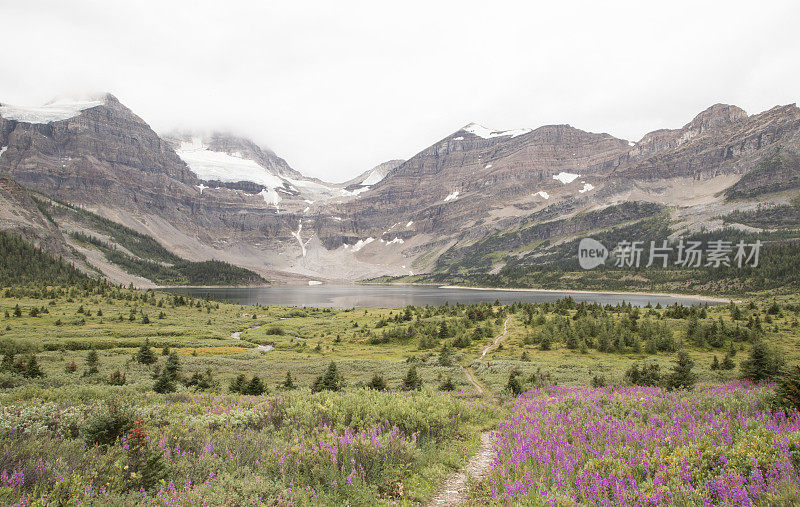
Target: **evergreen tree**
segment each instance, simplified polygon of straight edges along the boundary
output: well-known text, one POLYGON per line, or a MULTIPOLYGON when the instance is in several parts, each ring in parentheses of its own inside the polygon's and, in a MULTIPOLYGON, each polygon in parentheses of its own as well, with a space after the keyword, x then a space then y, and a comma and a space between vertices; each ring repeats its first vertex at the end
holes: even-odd
POLYGON ((40 378, 45 376, 44 372, 40 369, 35 354, 30 354, 29 358, 25 367, 24 376, 28 378, 40 378))
POLYGON ((780 356, 762 340, 758 340, 754 343, 749 357, 740 363, 741 377, 756 382, 776 379, 781 375, 781 371, 783 367, 783 362, 780 356))
POLYGON ((312 385, 312 392, 319 392, 323 390, 340 391, 344 386, 344 380, 338 372, 336 365, 332 360, 325 373, 321 376, 317 377, 312 385))
POLYGON ((730 354, 726 354, 723 360, 720 365, 720 369, 725 370, 731 370, 735 368, 735 364, 733 360, 732 359, 730 354))
POLYGON ((720 368, 720 364, 716 355, 714 355, 710 367, 711 370, 714 371, 718 370, 720 368))
POLYGON ((83 376, 86 376, 96 374, 99 372, 99 359, 97 351, 95 349, 91 349, 88 353, 86 359, 86 369, 83 376))
POLYGON ((154 353, 151 349, 149 343, 149 338, 146 338, 136 355, 136 359, 139 363, 143 364, 148 365, 155 363, 157 359, 154 353))
POLYGON ((287 372, 285 380, 282 385, 284 389, 291 390, 295 388, 295 386, 290 371, 287 371, 287 372))
POLYGON ((687 389, 692 387, 696 380, 696 376, 692 371, 694 366, 694 362, 685 350, 679 350, 673 365, 672 371, 666 380, 667 387, 671 389, 687 389))
POLYGON ((165 369, 157 378, 153 388, 155 392, 163 394, 176 391, 176 386, 174 380, 170 378, 165 369))
POLYGON ((367 385, 371 389, 381 391, 385 390, 387 386, 385 381, 383 377, 376 373, 367 385))
POLYGON ((510 392, 514 396, 518 396, 523 391, 523 387, 518 377, 518 373, 515 369, 510 372, 509 377, 506 387, 506 390, 510 392))
POLYGON ((451 347, 446 343, 444 343, 441 350, 438 360, 439 365, 444 367, 448 367, 452 366, 453 362, 453 352, 451 347))
POLYGON ((439 387, 439 390, 444 391, 454 391, 455 389, 455 385, 453 381, 452 377, 448 376, 442 383, 439 387))
POLYGON ((254 375, 250 382, 247 385, 245 389, 245 394, 256 396, 263 394, 266 390, 266 389, 260 378, 256 375, 254 375))
POLYGON ((168 356, 165 364, 164 371, 169 380, 174 382, 178 380, 181 367, 177 353, 173 351, 168 356))
POLYGON ((234 393, 243 393, 246 388, 246 378, 244 374, 240 374, 232 380, 229 387, 229 390, 234 393))
POLYGON ((417 390, 421 389, 423 383, 421 377, 418 375, 417 370, 415 365, 412 365, 409 369, 402 383, 401 388, 406 391, 417 390))

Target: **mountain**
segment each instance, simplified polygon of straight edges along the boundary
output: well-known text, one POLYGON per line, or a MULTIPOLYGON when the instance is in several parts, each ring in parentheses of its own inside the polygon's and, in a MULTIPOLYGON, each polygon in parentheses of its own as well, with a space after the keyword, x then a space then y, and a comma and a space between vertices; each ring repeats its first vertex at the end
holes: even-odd
POLYGON ((0 105, 0 168, 25 187, 86 208, 156 240, 168 250, 192 261, 219 259, 251 269, 270 279, 345 280, 426 273, 497 272, 513 260, 529 254, 542 242, 552 244, 586 232, 616 227, 630 219, 667 214, 672 233, 723 227, 722 215, 756 209, 759 204, 785 206, 800 186, 800 111, 795 105, 779 106, 752 116, 736 106, 717 104, 702 112, 681 128, 657 130, 634 142, 603 133, 589 133, 568 125, 549 125, 533 129, 493 130, 472 122, 403 161, 393 159, 341 185, 304 177, 274 152, 242 137, 226 133, 175 132, 162 137, 111 95, 87 100, 55 102, 35 109, 0 105), (656 211, 639 204, 630 209, 624 203, 651 203, 656 211))
POLYGON ((345 188, 350 189, 355 189, 369 187, 376 184, 388 175, 393 170, 404 162, 403 160, 398 159, 386 161, 362 173, 358 176, 344 183, 345 188))

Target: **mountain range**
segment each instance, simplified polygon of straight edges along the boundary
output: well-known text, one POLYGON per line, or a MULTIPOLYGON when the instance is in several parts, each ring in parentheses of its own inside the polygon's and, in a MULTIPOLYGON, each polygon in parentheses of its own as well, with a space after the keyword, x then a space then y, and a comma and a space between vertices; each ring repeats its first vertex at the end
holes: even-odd
POLYGON ((409 159, 388 161, 341 185, 303 176, 273 151, 242 137, 223 132, 157 132, 111 94, 86 100, 58 100, 37 108, 0 104, 0 229, 13 232, 85 269, 99 271, 112 281, 146 286, 154 281, 115 266, 80 239, 88 236, 114 242, 107 234, 68 213, 51 214, 41 204, 42 199, 76 207, 152 238, 171 253, 189 261, 222 260, 253 271, 272 281, 352 281, 386 276, 445 281, 458 275, 499 273, 509 265, 584 234, 593 233, 659 214, 667 214, 672 235, 730 227, 751 231, 774 229, 733 222, 727 216, 790 205, 800 186, 800 110, 793 104, 750 115, 736 106, 716 103, 679 128, 657 130, 634 142, 565 125, 549 125, 533 129, 495 130, 472 123, 433 143, 409 159))

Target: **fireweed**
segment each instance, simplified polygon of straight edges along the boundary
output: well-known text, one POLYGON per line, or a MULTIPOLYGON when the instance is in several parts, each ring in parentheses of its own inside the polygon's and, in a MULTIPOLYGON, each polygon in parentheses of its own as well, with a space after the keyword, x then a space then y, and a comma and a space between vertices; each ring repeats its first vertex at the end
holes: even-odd
POLYGON ((433 454, 473 433, 472 425, 485 423, 489 410, 483 401, 467 400, 433 391, 388 393, 368 390, 352 390, 338 393, 326 392, 313 395, 306 391, 270 396, 217 395, 206 393, 179 393, 174 395, 130 394, 122 403, 135 409, 146 431, 146 448, 160 456, 166 476, 149 491, 138 490, 142 472, 136 469, 130 433, 109 447, 87 446, 78 429, 82 421, 100 409, 102 405, 44 402, 2 407, 0 429, 0 504, 57 504, 110 505, 152 503, 163 505, 220 505, 269 503, 283 505, 373 504, 379 496, 388 501, 402 498, 403 484, 433 454))
POLYGON ((493 435, 494 457, 489 478, 474 495, 481 501, 510 504, 591 505, 659 505, 663 504, 720 505, 758 505, 795 503, 800 500, 798 472, 800 465, 800 414, 772 411, 773 385, 756 385, 734 382, 717 386, 701 386, 690 392, 641 387, 591 388, 545 387, 524 394, 518 399, 513 413, 493 435))

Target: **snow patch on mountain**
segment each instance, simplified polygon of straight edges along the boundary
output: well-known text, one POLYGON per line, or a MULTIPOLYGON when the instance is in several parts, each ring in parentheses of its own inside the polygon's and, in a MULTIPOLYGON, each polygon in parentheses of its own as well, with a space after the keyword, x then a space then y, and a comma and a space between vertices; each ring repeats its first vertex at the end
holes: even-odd
POLYGON ((356 243, 356 244, 352 246, 352 251, 357 252, 367 245, 375 241, 374 237, 370 237, 363 240, 359 239, 356 243))
POLYGON ((389 241, 386 243, 387 245, 398 244, 403 244, 404 242, 403 238, 395 237, 393 240, 389 241))
POLYGON ((5 146, 0 149, 0 158, 6 152, 7 148, 7 146, 5 146))
POLYGON ((368 176, 360 183, 363 185, 368 186, 373 185, 381 181, 385 176, 381 171, 377 169, 372 170, 368 176))
POLYGON ((9 105, 0 105, 0 114, 4 119, 36 124, 45 124, 68 119, 77 116, 83 111, 90 108, 100 106, 106 103, 102 100, 86 100, 60 99, 41 106, 35 107, 29 107, 9 105))
POLYGON ((531 129, 518 129, 502 131, 493 130, 471 122, 469 125, 465 126, 462 130, 482 138, 487 139, 502 137, 509 137, 513 138, 531 132, 531 129))
POLYGON ((556 175, 553 176, 553 179, 559 181, 564 184, 568 184, 572 182, 576 179, 581 175, 562 171, 556 175))
POLYGON ((592 184, 583 182, 584 186, 583 188, 579 190, 579 193, 584 193, 592 190, 595 188, 592 184))
POLYGON ((453 192, 444 198, 444 202, 446 202, 457 199, 459 195, 459 191, 453 191, 453 192))
POLYGON ((264 187, 258 195, 261 195, 264 201, 275 206, 276 210, 279 210, 279 204, 282 200, 280 196, 275 190, 271 188, 268 189, 264 187))
POLYGON ((241 181, 249 181, 273 189, 283 186, 284 182, 281 178, 271 173, 254 161, 236 156, 223 152, 209 150, 200 138, 194 138, 189 142, 181 142, 180 148, 176 150, 177 154, 200 179, 234 183, 241 181))
POLYGON ((534 194, 537 195, 538 195, 547 200, 550 198, 549 193, 545 191, 539 191, 534 194))

